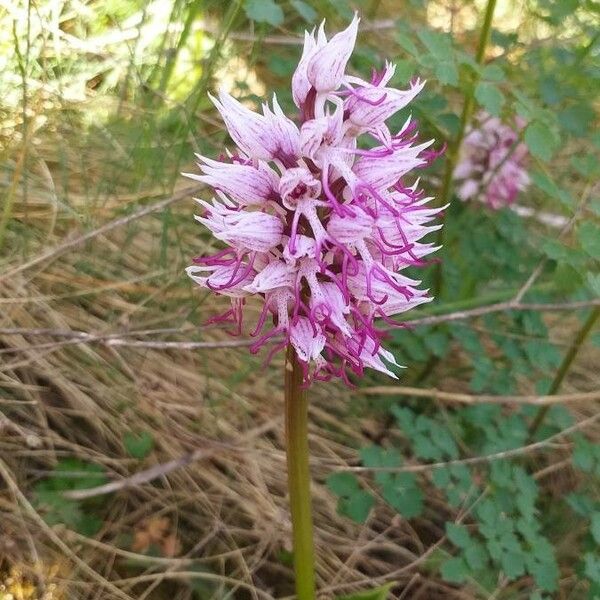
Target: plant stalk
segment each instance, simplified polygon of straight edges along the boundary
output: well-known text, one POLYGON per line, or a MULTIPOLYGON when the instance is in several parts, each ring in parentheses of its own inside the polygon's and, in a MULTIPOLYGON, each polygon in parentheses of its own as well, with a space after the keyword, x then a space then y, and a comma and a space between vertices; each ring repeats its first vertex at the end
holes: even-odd
MULTIPOLYGON (((574 360, 592 329, 600 316, 600 306, 593 309, 574 339, 562 361, 548 391, 547 395, 554 395, 558 392, 574 360)), ((529 441, 533 438, 542 424, 551 405, 547 405, 540 408, 535 417, 529 429, 529 441)))
POLYGON ((311 504, 308 438, 308 402, 306 389, 302 389, 303 374, 294 349, 290 344, 287 350, 285 365, 285 423, 287 451, 288 483, 293 534, 293 552, 297 600, 315 600, 315 585, 313 531, 311 504))

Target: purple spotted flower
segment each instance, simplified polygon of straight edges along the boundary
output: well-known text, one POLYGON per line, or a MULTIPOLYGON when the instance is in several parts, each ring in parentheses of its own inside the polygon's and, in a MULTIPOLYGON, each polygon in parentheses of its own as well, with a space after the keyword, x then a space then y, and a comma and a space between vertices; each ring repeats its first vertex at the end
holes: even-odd
POLYGON ((476 199, 485 203, 491 208, 496 210, 513 203, 517 197, 529 184, 529 177, 523 165, 528 153, 526 145, 519 141, 519 132, 524 126, 524 121, 517 119, 515 129, 503 123, 497 118, 481 112, 477 117, 477 125, 467 133, 461 147, 461 156, 453 177, 458 181, 457 194, 463 200, 476 199))
POLYGON ((202 210, 197 219, 227 246, 213 255, 197 257, 186 272, 201 286, 231 298, 231 308, 214 320, 233 322, 241 332, 246 298, 260 297, 263 306, 251 333, 256 339, 250 350, 255 351, 272 344, 271 354, 291 343, 304 369, 305 382, 339 376, 346 380, 350 371, 360 376, 366 366, 393 376, 394 356, 381 345, 382 334, 373 323, 378 318, 397 326, 393 317, 432 299, 419 286, 420 282, 402 274, 407 267, 425 265, 425 257, 437 248, 421 240, 439 227, 430 224, 441 208, 430 208, 412 173, 434 159, 435 153, 428 149, 432 142, 416 143, 416 123, 409 118, 398 131, 391 131, 385 122, 418 95, 424 84, 417 80, 404 92, 387 86, 395 71, 390 63, 366 81, 345 73, 356 39, 359 20, 356 16, 348 28, 327 40, 322 24, 316 33, 306 33, 303 53, 292 80, 293 99, 301 113, 298 126, 283 113, 274 95, 271 106, 264 104, 261 113, 254 113, 223 91, 213 100, 238 148, 219 161, 198 155, 200 175, 187 175, 214 188, 212 201, 198 200, 202 210), (368 149, 357 141, 365 136, 368 149))

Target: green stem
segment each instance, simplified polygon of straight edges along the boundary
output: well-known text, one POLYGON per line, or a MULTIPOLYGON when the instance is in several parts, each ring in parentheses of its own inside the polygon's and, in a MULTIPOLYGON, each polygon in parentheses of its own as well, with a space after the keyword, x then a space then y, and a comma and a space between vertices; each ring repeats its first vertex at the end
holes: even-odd
MULTIPOLYGON (((448 145, 446 165, 439 197, 439 206, 447 205, 451 197, 454 171, 457 164, 461 145, 474 108, 474 92, 478 79, 478 74, 466 93, 461 116, 459 129, 456 138, 448 145)), ((475 59, 478 65, 482 65, 485 57, 485 51, 490 35, 493 16, 497 0, 488 0, 484 16, 484 21, 481 30, 475 59)), ((443 285, 441 263, 439 263, 435 273, 434 290, 434 296, 440 296, 443 285)), ((437 245, 443 245, 445 228, 441 228, 438 237, 437 245)))
POLYGON ((290 344, 287 350, 285 366, 285 399, 288 481, 293 534, 293 544, 294 566, 296 578, 296 592, 298 600, 315 600, 315 587, 313 531, 311 504, 308 437, 308 403, 306 390, 302 388, 303 374, 294 349, 290 344))
MULTIPOLYGON (((548 395, 554 395, 558 392, 574 360, 581 348, 587 337, 592 330, 596 322, 600 316, 600 305, 592 310, 570 346, 554 378, 548 391, 548 395)), ((535 417, 529 429, 529 439, 531 440, 536 434, 544 420, 551 405, 547 405, 540 408, 535 417)))

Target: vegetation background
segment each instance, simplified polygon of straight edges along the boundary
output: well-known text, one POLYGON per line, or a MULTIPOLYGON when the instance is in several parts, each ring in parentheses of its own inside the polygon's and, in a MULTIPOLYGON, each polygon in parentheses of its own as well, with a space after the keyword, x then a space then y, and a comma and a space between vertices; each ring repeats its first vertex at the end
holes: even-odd
POLYGON ((328 32, 345 27, 356 9, 363 18, 351 69, 364 76, 388 59, 398 63, 394 84, 404 88, 413 75, 429 80, 412 109, 425 139, 434 137, 448 152, 423 174, 424 187, 451 204, 445 216, 444 248, 425 276, 438 293, 435 302, 410 314, 411 326, 391 334, 390 344, 406 369, 399 384, 371 374, 353 391, 335 383, 313 386, 310 416, 319 583, 324 598, 351 594, 387 583, 390 598, 484 599, 600 598, 600 333, 595 329, 600 311, 600 231, 598 99, 600 68, 600 4, 591 0, 498 0, 486 46, 479 41, 485 12, 494 2, 446 0, 154 0, 0 0, 0 599, 5 600, 280 598, 293 594, 282 431, 282 356, 267 367, 221 329, 202 325, 223 300, 198 292, 184 275, 183 267, 213 244, 193 220, 193 196, 204 192, 179 174, 194 169, 193 152, 216 157, 229 141, 206 93, 221 85, 253 105, 275 90, 285 108, 293 113, 289 83, 300 53, 302 32, 326 17, 328 32), (492 212, 479 202, 463 203, 452 196, 451 177, 457 148, 472 115, 483 109, 510 122, 516 113, 523 118, 532 184, 513 208, 492 212))

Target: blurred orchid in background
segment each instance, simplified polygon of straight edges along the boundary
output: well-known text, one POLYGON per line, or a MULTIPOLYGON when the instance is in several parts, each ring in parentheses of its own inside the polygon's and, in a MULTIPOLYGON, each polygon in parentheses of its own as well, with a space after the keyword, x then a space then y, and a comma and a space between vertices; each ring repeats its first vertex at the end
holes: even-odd
POLYGON ((454 178, 458 182, 457 195, 464 201, 475 199, 485 203, 494 210, 513 204, 517 197, 529 184, 529 177, 524 166, 528 153, 527 146, 520 141, 520 132, 525 124, 518 116, 515 121, 515 129, 503 123, 500 119, 481 112, 475 120, 475 124, 466 135, 461 147, 460 159, 454 173, 454 178))

